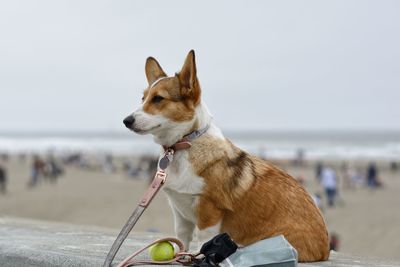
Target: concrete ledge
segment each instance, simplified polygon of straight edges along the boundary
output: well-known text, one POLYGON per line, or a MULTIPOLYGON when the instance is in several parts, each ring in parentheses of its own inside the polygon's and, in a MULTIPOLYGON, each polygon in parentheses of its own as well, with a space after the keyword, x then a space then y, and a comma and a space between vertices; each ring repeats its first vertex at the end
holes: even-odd
MULTIPOLYGON (((104 260, 109 248, 114 240, 118 231, 95 227, 69 225, 35 221, 15 219, 11 218, 0 218, 0 266, 4 267, 37 266, 45 267, 56 266, 101 266, 104 260)), ((364 258, 336 253, 332 253, 330 261, 306 264, 299 264, 300 267, 333 266, 343 267, 350 266, 380 266, 391 267, 400 266, 400 262, 397 262, 384 259, 364 258)), ((132 233, 126 241, 118 254, 116 258, 116 262, 122 261, 123 257, 156 239, 163 236, 159 234, 143 233, 132 233)))
MULTIPOLYGON (((8 218, 0 218, 0 266, 4 267, 37 266, 45 267, 49 266, 100 266, 102 265, 110 247, 116 236, 118 231, 103 228, 62 224, 36 221, 14 219, 8 218)), ((133 233, 125 242, 116 258, 116 262, 120 261, 127 255, 138 249, 152 240, 159 238, 160 235, 145 233, 133 233)))

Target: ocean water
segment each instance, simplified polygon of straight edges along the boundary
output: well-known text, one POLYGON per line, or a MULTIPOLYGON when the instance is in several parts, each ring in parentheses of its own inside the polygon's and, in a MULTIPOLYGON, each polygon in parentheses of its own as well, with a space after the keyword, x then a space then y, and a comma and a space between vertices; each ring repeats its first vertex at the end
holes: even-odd
MULTIPOLYGON (((299 150, 303 151, 306 159, 381 159, 400 160, 400 132, 367 132, 363 131, 353 132, 336 131, 312 132, 228 132, 224 135, 231 140, 239 147, 251 153, 269 158, 282 159, 290 159, 295 158, 299 150)), ((141 136, 129 133, 0 133, 0 152, 13 154, 24 153, 64 153, 80 151, 86 153, 111 153, 115 155, 123 155, 158 154, 160 150, 159 146, 155 144, 150 136, 141 136)))

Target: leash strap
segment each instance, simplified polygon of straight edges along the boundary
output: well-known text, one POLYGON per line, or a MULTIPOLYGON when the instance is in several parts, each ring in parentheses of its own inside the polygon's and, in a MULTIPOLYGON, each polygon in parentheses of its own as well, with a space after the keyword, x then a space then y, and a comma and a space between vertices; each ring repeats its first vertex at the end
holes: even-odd
POLYGON ((154 197, 159 190, 165 182, 166 178, 166 173, 162 170, 158 170, 154 178, 152 183, 140 201, 139 204, 134 211, 127 221, 114 242, 104 262, 103 267, 110 267, 119 249, 126 238, 139 219, 154 197))

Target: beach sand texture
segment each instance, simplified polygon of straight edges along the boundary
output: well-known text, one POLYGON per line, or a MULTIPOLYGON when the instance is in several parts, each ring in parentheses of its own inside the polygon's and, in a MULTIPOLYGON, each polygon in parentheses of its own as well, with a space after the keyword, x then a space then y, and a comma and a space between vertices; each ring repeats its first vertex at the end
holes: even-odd
MULTIPOLYGON (((77 224, 95 225, 114 228, 118 229, 122 227, 146 189, 148 184, 146 180, 135 180, 130 178, 121 171, 110 174, 104 173, 99 170, 84 170, 73 167, 66 167, 64 174, 55 185, 44 181, 34 188, 27 188, 29 173, 29 161, 21 162, 13 157, 5 163, 8 174, 8 192, 4 195, 0 195, 0 216, 7 216, 38 219, 77 224)), ((386 169, 381 169, 380 175, 385 185, 383 189, 373 190, 364 187, 360 187, 354 190, 341 190, 341 200, 336 208, 326 208, 324 213, 330 232, 334 231, 339 235, 340 241, 339 251, 352 254, 395 258, 400 259, 400 173, 393 173, 386 169)), ((141 218, 134 231, 158 231, 169 235, 173 233, 173 222, 172 215, 165 195, 161 192, 141 218)), ((293 167, 288 164, 282 165, 289 173, 296 177, 300 175, 306 177, 306 186, 311 193, 322 192, 314 177, 314 164, 308 163, 307 166, 293 167)), ((365 165, 365 163, 359 162, 357 164, 365 165)))

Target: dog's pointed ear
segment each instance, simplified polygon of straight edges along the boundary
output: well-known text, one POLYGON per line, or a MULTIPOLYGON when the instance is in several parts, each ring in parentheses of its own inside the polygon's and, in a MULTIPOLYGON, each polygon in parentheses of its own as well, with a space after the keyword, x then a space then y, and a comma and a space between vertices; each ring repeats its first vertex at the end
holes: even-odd
POLYGON ((146 75, 149 85, 153 84, 156 80, 162 77, 166 77, 167 76, 163 70, 162 69, 160 65, 157 61, 157 60, 152 57, 148 57, 146 61, 145 67, 145 71, 146 75))
POLYGON ((178 77, 182 85, 188 88, 193 88, 195 84, 196 80, 196 70, 195 55, 194 50, 191 50, 188 54, 186 58, 183 66, 181 70, 178 74, 178 77))
POLYGON ((195 53, 192 49, 188 54, 186 58, 183 66, 181 70, 177 75, 181 84, 182 88, 182 95, 193 98, 194 102, 197 103, 200 98, 200 88, 197 76, 195 57, 195 53))

